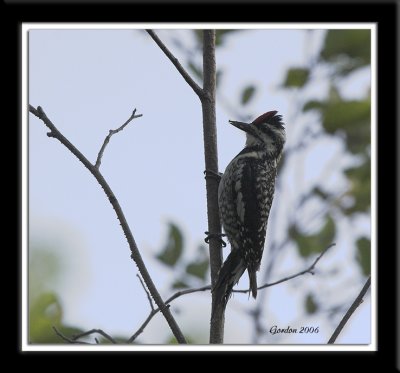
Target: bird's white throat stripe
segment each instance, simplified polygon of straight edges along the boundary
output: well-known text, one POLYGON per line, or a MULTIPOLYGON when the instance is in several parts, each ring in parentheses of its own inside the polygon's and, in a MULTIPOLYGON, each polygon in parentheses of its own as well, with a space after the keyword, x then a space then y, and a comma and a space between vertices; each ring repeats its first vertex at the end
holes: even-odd
POLYGON ((252 152, 247 152, 236 157, 235 160, 241 159, 244 158, 260 158, 261 156, 260 152, 254 151, 250 151, 252 152))

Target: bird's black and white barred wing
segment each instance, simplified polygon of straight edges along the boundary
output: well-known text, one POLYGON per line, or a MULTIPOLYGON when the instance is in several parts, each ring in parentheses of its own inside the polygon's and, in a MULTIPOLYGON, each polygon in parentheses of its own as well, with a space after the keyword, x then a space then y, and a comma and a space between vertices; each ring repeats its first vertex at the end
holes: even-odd
POLYGON ((267 223, 272 201, 273 192, 269 190, 274 187, 276 172, 275 168, 271 169, 263 164, 254 159, 254 161, 248 159, 240 164, 241 172, 237 174, 237 180, 233 185, 236 208, 239 235, 238 239, 239 243, 239 249, 247 265, 251 264, 252 270, 257 272, 261 260, 265 241, 267 223))

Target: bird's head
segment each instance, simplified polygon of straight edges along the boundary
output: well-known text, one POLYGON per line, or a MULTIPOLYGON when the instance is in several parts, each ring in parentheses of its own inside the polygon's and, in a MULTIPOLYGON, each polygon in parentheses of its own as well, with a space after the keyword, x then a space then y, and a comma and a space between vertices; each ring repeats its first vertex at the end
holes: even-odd
POLYGON ((283 124, 281 115, 277 115, 277 111, 269 111, 256 118, 252 123, 248 123, 233 121, 228 121, 234 126, 246 132, 247 137, 246 144, 247 147, 254 146, 260 146, 266 149, 270 156, 278 157, 282 151, 286 138, 285 130, 283 124))

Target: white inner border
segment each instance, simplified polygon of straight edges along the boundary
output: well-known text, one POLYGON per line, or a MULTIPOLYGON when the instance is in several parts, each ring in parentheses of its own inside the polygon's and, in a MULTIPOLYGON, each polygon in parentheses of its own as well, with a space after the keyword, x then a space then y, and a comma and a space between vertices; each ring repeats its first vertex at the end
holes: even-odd
POLYGON ((22 254, 22 263, 21 278, 22 282, 21 303, 22 307, 21 318, 22 325, 21 345, 22 351, 182 351, 377 351, 377 312, 376 307, 377 287, 377 252, 376 219, 377 203, 376 199, 377 153, 377 105, 376 101, 377 63, 377 25, 373 23, 340 23, 279 23, 273 24, 251 23, 225 23, 221 24, 215 23, 192 24, 188 23, 150 23, 21 23, 22 91, 21 99, 22 137, 22 166, 21 170, 22 190, 21 200, 22 204, 22 254), (131 345, 96 345, 92 346, 74 345, 33 345, 28 343, 28 300, 27 296, 28 244, 28 113, 28 31, 35 29, 80 29, 84 30, 103 29, 123 30, 128 29, 153 29, 371 29, 371 148, 371 232, 371 269, 371 343, 367 345, 131 345))

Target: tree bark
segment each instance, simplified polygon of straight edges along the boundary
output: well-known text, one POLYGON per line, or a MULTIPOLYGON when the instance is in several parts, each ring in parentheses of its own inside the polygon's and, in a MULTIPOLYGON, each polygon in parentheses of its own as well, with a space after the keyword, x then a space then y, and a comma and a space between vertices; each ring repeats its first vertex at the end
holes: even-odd
MULTIPOLYGON (((215 103, 216 81, 215 39, 215 30, 203 30, 203 85, 204 95, 201 100, 203 116, 203 126, 205 165, 206 170, 218 174, 217 137, 215 103)), ((206 176, 207 202, 208 232, 215 234, 221 233, 221 228, 218 205, 218 179, 206 176)), ((222 248, 220 240, 215 236, 210 238, 209 243, 211 278, 211 286, 215 284, 218 274, 222 264, 222 248)), ((216 312, 211 319, 210 332, 210 343, 214 344, 223 343, 224 329, 224 312, 216 314, 216 312)), ((213 293, 212 298, 212 308, 214 309, 215 298, 213 293)))

